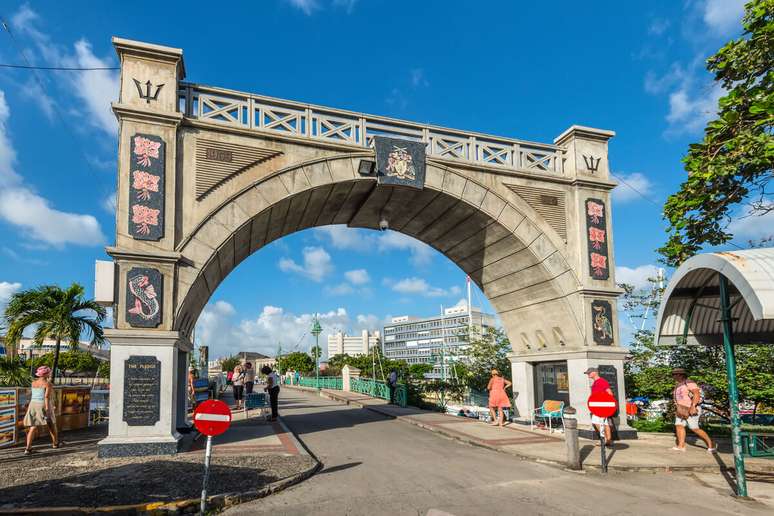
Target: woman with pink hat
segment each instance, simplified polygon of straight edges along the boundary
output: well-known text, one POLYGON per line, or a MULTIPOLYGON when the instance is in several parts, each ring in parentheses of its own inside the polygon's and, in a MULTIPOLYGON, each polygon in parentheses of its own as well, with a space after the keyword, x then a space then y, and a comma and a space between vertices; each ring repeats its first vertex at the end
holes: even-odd
POLYGON ((60 444, 57 433, 55 417, 55 408, 53 402, 53 395, 54 389, 49 379, 52 370, 47 366, 40 366, 36 371, 36 378, 32 383, 32 393, 30 402, 24 420, 24 425, 28 428, 26 442, 25 455, 32 453, 32 444, 35 438, 38 427, 43 426, 47 427, 52 440, 52 448, 59 448, 60 444))

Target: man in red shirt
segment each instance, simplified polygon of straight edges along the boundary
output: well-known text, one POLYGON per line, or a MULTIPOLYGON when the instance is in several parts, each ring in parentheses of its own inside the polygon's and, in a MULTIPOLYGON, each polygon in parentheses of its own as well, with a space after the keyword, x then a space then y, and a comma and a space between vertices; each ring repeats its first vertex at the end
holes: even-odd
MULTIPOLYGON (((599 392, 606 392, 612 396, 613 392, 608 381, 601 377, 600 377, 598 368, 594 367, 589 367, 584 373, 592 380, 591 391, 592 394, 599 392)), ((594 429, 598 436, 601 432, 600 427, 604 427, 605 443, 609 447, 612 443, 612 435, 609 423, 608 418, 603 418, 592 414, 591 418, 594 429)))

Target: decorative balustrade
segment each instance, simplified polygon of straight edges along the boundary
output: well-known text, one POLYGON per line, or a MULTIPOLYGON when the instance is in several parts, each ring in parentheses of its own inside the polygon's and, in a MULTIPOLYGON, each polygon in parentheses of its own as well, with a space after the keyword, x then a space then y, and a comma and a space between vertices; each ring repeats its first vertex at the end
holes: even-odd
POLYGON ((322 389, 343 390, 342 377, 324 376, 319 378, 311 377, 300 377, 298 381, 297 385, 307 387, 318 388, 322 389))
MULTIPOLYGON (((350 387, 351 391, 372 396, 372 397, 390 400, 390 393, 389 386, 384 382, 359 377, 350 379, 350 387)), ((343 382, 342 377, 325 377, 319 377, 319 384, 317 378, 313 377, 300 377, 296 385, 306 387, 335 390, 343 390, 343 382)), ((407 389, 405 384, 398 384, 396 388, 395 397, 395 403, 402 407, 407 406, 407 389)))
POLYGON ((564 151, 561 147, 450 129, 340 110, 186 83, 180 83, 178 94, 180 111, 187 117, 256 131, 371 148, 375 134, 426 142, 428 156, 454 161, 535 172, 563 174, 562 155, 564 151))

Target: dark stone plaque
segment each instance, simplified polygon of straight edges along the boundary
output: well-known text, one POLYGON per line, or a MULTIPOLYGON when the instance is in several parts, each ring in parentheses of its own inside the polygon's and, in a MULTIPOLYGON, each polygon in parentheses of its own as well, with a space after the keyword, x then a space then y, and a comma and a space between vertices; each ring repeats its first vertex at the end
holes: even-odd
POLYGON ((611 305, 608 301, 594 300, 591 304, 592 313, 593 339, 597 345, 612 345, 614 341, 612 309, 611 305))
POLYGON ((589 270, 592 278, 606 281, 609 277, 608 250, 608 236, 606 226, 606 208, 605 204, 602 200, 590 198, 586 200, 585 206, 586 210, 587 230, 589 261, 589 270))
POLYGON ((618 399, 617 384, 618 377, 616 368, 612 365, 599 365, 598 368, 600 377, 601 377, 608 381, 615 397, 618 399))
POLYGON ((426 144, 422 142, 379 136, 375 136, 376 163, 377 179, 379 184, 399 185, 422 189, 425 181, 425 150, 426 144))
POLYGON ((162 322, 163 290, 163 276, 158 269, 134 267, 127 274, 126 299, 126 320, 131 326, 149 328, 156 327, 162 322))
POLYGON ((134 239, 158 241, 164 236, 164 202, 165 194, 164 190, 165 174, 165 143, 159 136, 138 133, 131 138, 130 175, 128 182, 129 186, 129 233, 134 239))
POLYGON ((124 375, 123 410, 123 420, 130 426, 152 426, 160 419, 160 394, 161 362, 154 356, 132 356, 125 361, 124 375))

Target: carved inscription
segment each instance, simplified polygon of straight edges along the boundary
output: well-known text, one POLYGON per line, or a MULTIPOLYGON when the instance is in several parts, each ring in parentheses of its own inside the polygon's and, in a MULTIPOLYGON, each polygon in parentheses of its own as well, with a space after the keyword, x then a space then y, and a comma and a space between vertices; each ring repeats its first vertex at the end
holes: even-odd
POLYGON ((161 362, 153 356, 132 356, 124 362, 123 420, 130 426, 147 426, 154 425, 160 418, 160 394, 161 362))
POLYGON ((233 160, 233 153, 230 151, 212 148, 206 148, 206 158, 217 161, 231 163, 233 160))

